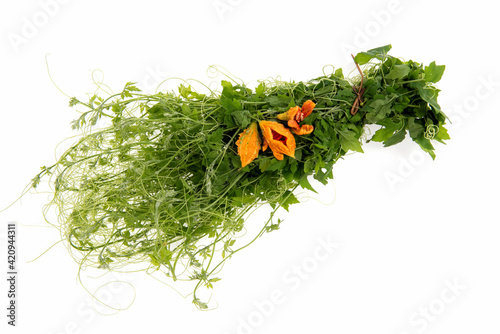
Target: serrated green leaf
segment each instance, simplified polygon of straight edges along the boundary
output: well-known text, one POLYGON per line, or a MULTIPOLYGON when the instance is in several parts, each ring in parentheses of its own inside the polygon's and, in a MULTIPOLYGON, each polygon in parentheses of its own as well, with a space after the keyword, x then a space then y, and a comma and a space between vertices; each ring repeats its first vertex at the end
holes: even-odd
MULTIPOLYGON (((132 97, 132 95, 130 92, 136 91, 140 91, 140 89, 136 87, 134 82, 127 82, 121 94, 121 98, 123 99, 126 97, 132 97)), ((94 94, 94 98, 95 100, 95 96, 94 94)), ((89 104, 92 105, 92 103, 89 104)), ((93 100, 92 101, 93 103, 93 100)))
POLYGON ((223 134, 223 128, 221 127, 220 126, 217 130, 210 134, 210 135, 208 138, 209 143, 219 144, 222 142, 223 134))
POLYGON ((255 90, 256 96, 261 97, 259 96, 263 96, 265 91, 265 83, 263 82, 261 82, 255 90))
POLYGON ((236 125, 243 129, 247 128, 248 126, 252 121, 250 112, 247 110, 236 110, 231 113, 235 121, 236 125))
POLYGON ((371 103, 368 105, 373 109, 367 113, 366 116, 367 121, 371 123, 376 123, 381 120, 385 118, 390 114, 391 110, 391 105, 389 97, 385 97, 384 99, 377 99, 375 100, 371 103))
POLYGON ((342 149, 346 152, 350 150, 355 151, 362 153, 364 153, 364 152, 359 141, 356 137, 354 133, 354 132, 347 130, 341 130, 340 132, 339 130, 341 145, 342 149))
POLYGON ((179 93, 183 98, 188 99, 191 91, 191 86, 186 86, 182 84, 181 83, 178 89, 179 93))
POLYGON ((125 86, 125 90, 126 89, 130 91, 140 91, 140 89, 139 89, 135 86, 136 82, 127 82, 125 86))
POLYGON ((173 253, 165 247, 161 247, 159 251, 158 252, 158 258, 160 262, 161 263, 165 263, 169 262, 172 257, 173 253))
POLYGON ((305 175, 301 177, 299 181, 299 184, 302 188, 307 189, 316 193, 318 192, 313 188, 308 180, 308 179, 307 175, 305 175))
POLYGON ((436 65, 435 61, 434 61, 424 68, 424 74, 425 72, 424 80, 428 82, 437 83, 441 79, 445 69, 445 65, 436 65))
POLYGON ((82 102, 79 101, 79 100, 74 97, 72 97, 69 102, 69 106, 72 107, 82 102))
POLYGON ((287 190, 288 191, 285 191, 281 198, 279 202, 280 206, 284 208, 287 211, 289 211, 289 207, 291 204, 295 204, 300 203, 297 198, 296 198, 292 192, 287 190))
POLYGON ((422 99, 431 105, 437 112, 441 112, 441 109, 437 101, 438 94, 440 90, 436 88, 431 86, 427 86, 422 82, 413 82, 409 84, 413 87, 417 89, 422 99))
POLYGON ((224 109, 230 113, 234 111, 241 110, 242 110, 242 107, 240 102, 236 98, 232 98, 232 99, 225 96, 221 96, 220 101, 224 109))
POLYGON ((449 134, 446 128, 445 128, 442 123, 439 127, 439 130, 435 136, 434 139, 442 143, 445 143, 442 141, 446 140, 449 140, 450 138, 449 134))
POLYGON ((233 86, 231 82, 225 80, 221 80, 221 86, 224 88, 231 90, 233 89, 233 86))

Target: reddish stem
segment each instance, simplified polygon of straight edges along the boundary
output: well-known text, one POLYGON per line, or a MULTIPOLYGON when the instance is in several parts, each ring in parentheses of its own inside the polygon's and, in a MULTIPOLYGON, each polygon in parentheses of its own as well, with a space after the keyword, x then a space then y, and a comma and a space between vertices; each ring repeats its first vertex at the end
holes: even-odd
POLYGON ((361 81, 359 87, 353 86, 353 90, 354 90, 357 96, 354 102, 353 103, 351 110, 351 115, 355 115, 357 112, 362 102, 365 89, 363 88, 364 76, 358 64, 355 60, 354 56, 351 54, 352 57, 359 72, 361 76, 361 81))

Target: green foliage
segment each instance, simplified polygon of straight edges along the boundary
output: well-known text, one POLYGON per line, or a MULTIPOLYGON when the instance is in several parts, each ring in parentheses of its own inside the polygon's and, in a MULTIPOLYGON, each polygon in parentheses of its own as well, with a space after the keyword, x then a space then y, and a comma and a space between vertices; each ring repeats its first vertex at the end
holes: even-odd
POLYGON ((356 55, 354 59, 359 65, 363 65, 369 62, 373 59, 384 60, 388 57, 387 53, 389 52, 392 47, 391 45, 386 45, 384 46, 369 50, 365 52, 361 52, 356 55))
POLYGON ((142 94, 134 83, 127 83, 122 92, 104 99, 94 94, 86 104, 73 97, 69 105, 87 108, 71 125, 82 132, 81 138, 50 167, 45 167, 31 182, 35 188, 43 175, 51 175, 55 190, 52 202, 58 208, 61 232, 72 248, 79 250, 81 264, 113 269, 131 263, 146 263, 146 269, 160 270, 175 280, 185 279, 197 281, 192 303, 201 308, 209 307, 195 295, 200 285, 210 289, 218 279, 212 277, 226 260, 248 245, 237 246, 236 238, 243 229, 247 214, 263 203, 267 203, 274 209, 258 236, 279 229, 282 220, 273 221, 273 217, 279 208, 289 210, 290 205, 299 203, 293 192, 298 187, 314 191, 309 181, 311 177, 324 184, 333 178, 333 165, 349 152, 363 152, 362 141, 365 125, 372 124, 381 126, 370 139, 389 147, 409 137, 434 158, 433 141, 442 142, 450 138, 444 126, 446 118, 437 101, 438 89, 433 86, 443 75, 444 67, 433 63, 425 67, 411 60, 404 62, 387 54, 389 45, 357 54, 355 60, 361 65, 366 64, 364 71, 364 97, 356 115, 351 115, 351 107, 356 97, 352 86, 361 84, 344 78, 342 70, 305 82, 260 83, 254 90, 223 80, 220 94, 203 95, 193 90, 190 86, 180 85, 178 93, 142 94), (294 105, 301 106, 307 99, 317 103, 313 113, 301 123, 314 125, 314 130, 310 135, 296 136, 295 159, 287 156, 281 161, 276 160, 269 149, 247 166, 242 169, 235 144, 239 134, 253 121, 271 120, 294 105), (107 126, 96 126, 98 119, 107 118, 107 126))

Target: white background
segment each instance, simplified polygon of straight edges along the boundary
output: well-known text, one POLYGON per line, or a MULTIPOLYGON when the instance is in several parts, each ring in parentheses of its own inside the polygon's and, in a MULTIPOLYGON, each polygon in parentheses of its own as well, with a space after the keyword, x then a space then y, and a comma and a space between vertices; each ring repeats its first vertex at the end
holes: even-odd
MULTIPOLYGON (((91 307, 92 299, 77 281, 78 267, 61 243, 36 261, 27 263, 59 240, 59 233, 44 222, 41 211, 48 194, 28 195, 0 215, 2 234, 1 254, 5 254, 5 223, 18 221, 19 274, 18 327, 13 329, 6 325, 7 288, 3 278, 0 293, 2 333, 78 333, 279 333, 499 333, 500 302, 498 187, 498 148, 500 72, 498 58, 498 15, 491 1, 349 1, 294 1, 233 0, 161 1, 29 0, 2 2, 0 12, 0 92, 2 99, 0 126, 0 204, 2 208, 14 201, 41 166, 53 163, 56 144, 73 134, 69 124, 78 114, 68 106, 68 100, 49 79, 45 58, 55 83, 67 94, 83 99, 94 90, 90 73, 98 68, 105 75, 104 81, 117 93, 130 80, 149 91, 167 77, 196 78, 208 84, 224 78, 207 78, 206 68, 219 63, 253 87, 258 79, 280 76, 286 80, 306 80, 320 75, 325 64, 344 68, 346 74, 355 69, 348 54, 391 43, 392 55, 429 64, 432 60, 447 66, 440 88, 440 104, 453 122, 448 128, 452 138, 447 145, 436 145, 437 160, 424 155, 411 140, 387 149, 375 142, 364 146, 365 154, 351 154, 334 167, 335 182, 318 188, 317 198, 330 206, 313 199, 280 214, 285 221, 279 231, 269 234, 227 263, 214 290, 213 300, 220 307, 203 313, 169 287, 141 273, 116 278, 134 285, 136 298, 130 308, 110 317, 98 314, 104 309, 91 307), (318 247, 334 240, 331 254, 318 247)), ((132 295, 130 286, 119 283, 103 288, 102 296, 113 303, 128 304, 132 295)), ((257 227, 264 222, 265 212, 260 212, 246 224, 257 227)), ((6 255, 0 255, 1 268, 5 268, 6 255)))

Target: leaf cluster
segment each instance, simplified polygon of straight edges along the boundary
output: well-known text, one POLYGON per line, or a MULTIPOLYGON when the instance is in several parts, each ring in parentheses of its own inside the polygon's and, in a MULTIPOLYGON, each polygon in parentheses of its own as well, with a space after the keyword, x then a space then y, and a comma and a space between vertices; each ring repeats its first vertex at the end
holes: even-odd
POLYGON ((244 223, 250 213, 262 204, 269 204, 273 210, 269 218, 253 241, 264 233, 279 229, 282 219, 272 219, 277 210, 299 202, 293 191, 299 187, 313 191, 310 181, 311 176, 325 185, 332 177, 334 164, 350 152, 363 152, 362 146, 366 125, 376 125, 380 127, 368 141, 382 142, 384 146, 394 145, 409 137, 434 158, 434 141, 443 143, 449 137, 444 126, 446 118, 437 101, 439 91, 434 85, 443 75, 444 67, 432 63, 426 66, 410 60, 404 61, 388 55, 390 45, 358 54, 354 60, 363 67, 364 94, 360 107, 354 115, 350 112, 357 93, 352 87, 361 85, 361 77, 351 79, 345 78, 341 69, 306 82, 275 82, 263 81, 253 90, 244 85, 223 81, 221 94, 202 94, 185 85, 180 85, 177 93, 144 94, 132 83, 127 83, 122 92, 105 98, 94 95, 85 103, 73 97, 70 106, 86 108, 72 126, 82 132, 81 137, 52 166, 46 167, 32 180, 35 188, 43 175, 50 177, 54 185, 54 194, 51 204, 57 207, 62 234, 72 248, 77 250, 82 264, 108 269, 116 269, 132 263, 146 264, 146 270, 158 269, 175 280, 185 279, 197 282, 193 302, 200 308, 209 307, 195 295, 200 285, 210 289, 218 279, 213 277, 227 259, 248 245, 237 247, 236 238, 244 229, 244 223), (296 137, 295 159, 287 156, 281 161, 275 159, 270 151, 263 152, 250 164, 242 168, 235 144, 239 134, 253 121, 276 120, 276 116, 292 107, 301 105, 310 99, 316 104, 313 113, 301 123, 314 126, 314 132, 296 137), (99 127, 96 122, 106 118, 106 125, 99 127))

